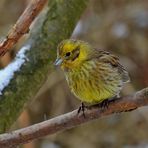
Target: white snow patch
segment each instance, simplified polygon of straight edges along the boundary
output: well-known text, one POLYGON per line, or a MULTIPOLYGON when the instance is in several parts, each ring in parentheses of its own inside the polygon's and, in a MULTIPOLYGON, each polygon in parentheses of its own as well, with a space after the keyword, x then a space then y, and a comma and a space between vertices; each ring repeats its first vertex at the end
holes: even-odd
POLYGON ((17 54, 13 62, 8 65, 8 66, 1 70, 0 71, 0 95, 2 95, 2 92, 4 89, 10 82, 13 77, 15 72, 18 71, 19 71, 19 70, 23 64, 24 64, 27 59, 27 57, 25 55, 26 51, 30 50, 30 45, 25 45, 27 46, 22 47, 18 53, 17 54))
POLYGON ((80 21, 79 21, 76 26, 73 32, 72 36, 76 36, 80 33, 83 28, 82 26, 82 22, 80 21))

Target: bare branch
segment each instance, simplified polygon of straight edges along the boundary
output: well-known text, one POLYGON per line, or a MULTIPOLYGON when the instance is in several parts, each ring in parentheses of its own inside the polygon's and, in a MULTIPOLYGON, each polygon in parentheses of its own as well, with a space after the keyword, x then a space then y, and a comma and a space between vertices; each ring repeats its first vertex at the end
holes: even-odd
POLYGON ((0 135, 0 147, 3 148, 3 147, 16 146, 23 143, 26 143, 32 140, 61 131, 75 127, 83 123, 85 123, 92 120, 97 119, 103 116, 109 115, 114 113, 118 113, 126 111, 130 111, 135 109, 139 107, 148 105, 148 87, 134 94, 122 97, 113 102, 112 101, 109 105, 107 110, 107 108, 102 109, 98 107, 94 106, 91 107, 85 111, 85 113, 86 117, 84 119, 83 115, 77 115, 77 110, 75 110, 71 112, 54 118, 28 127, 11 132, 0 135))
POLYGON ((35 18, 39 13, 42 9, 45 4, 46 4, 47 0, 32 0, 30 4, 27 7, 16 23, 10 30, 7 36, 0 44, 0 57, 5 55, 6 52, 14 46, 21 37, 25 34, 29 32, 29 28, 31 24, 35 18))

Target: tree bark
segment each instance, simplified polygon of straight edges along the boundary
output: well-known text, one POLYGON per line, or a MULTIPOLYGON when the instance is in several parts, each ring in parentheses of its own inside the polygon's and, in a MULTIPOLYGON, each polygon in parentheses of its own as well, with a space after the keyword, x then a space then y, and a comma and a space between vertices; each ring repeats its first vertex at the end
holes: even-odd
POLYGON ((55 60, 57 44, 62 40, 66 38, 69 38, 74 28, 82 13, 87 6, 88 0, 61 0, 63 1, 57 0, 49 0, 48 10, 44 18, 43 23, 39 24, 36 30, 30 37, 26 44, 27 46, 29 43, 30 49, 25 54, 26 56, 24 64, 22 64, 19 71, 15 72, 13 78, 10 82, 8 86, 5 87, 0 98, 0 133, 5 132, 16 120, 18 116, 22 110, 25 103, 36 94, 39 89, 45 81, 49 70, 51 70, 53 66, 53 61, 55 60))

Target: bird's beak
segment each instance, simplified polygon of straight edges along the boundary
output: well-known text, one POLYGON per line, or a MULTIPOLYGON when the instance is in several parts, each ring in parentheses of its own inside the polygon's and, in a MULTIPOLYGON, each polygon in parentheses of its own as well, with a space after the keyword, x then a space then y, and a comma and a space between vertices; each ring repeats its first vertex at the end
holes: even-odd
POLYGON ((56 65, 57 66, 62 64, 63 60, 61 58, 57 58, 55 62, 54 61, 54 65, 56 65))

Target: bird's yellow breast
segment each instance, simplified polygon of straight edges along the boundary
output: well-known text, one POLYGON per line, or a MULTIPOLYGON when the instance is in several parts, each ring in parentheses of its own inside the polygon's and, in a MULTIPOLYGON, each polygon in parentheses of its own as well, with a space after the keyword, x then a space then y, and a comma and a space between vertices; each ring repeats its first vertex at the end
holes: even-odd
MULTIPOLYGON (((96 68, 99 69, 98 64, 97 67, 94 61, 89 61, 84 64, 79 68, 71 70, 70 71, 66 73, 66 78, 70 87, 72 91, 81 101, 93 104, 98 103, 108 98, 115 96, 118 90, 117 86, 119 82, 119 78, 117 77, 115 82, 113 83, 117 85, 112 86, 112 85, 106 83, 103 77, 108 77, 108 75, 105 76, 105 75, 104 71, 102 74, 100 70, 97 72, 96 68)), ((109 74, 109 72, 106 73, 109 74)))

